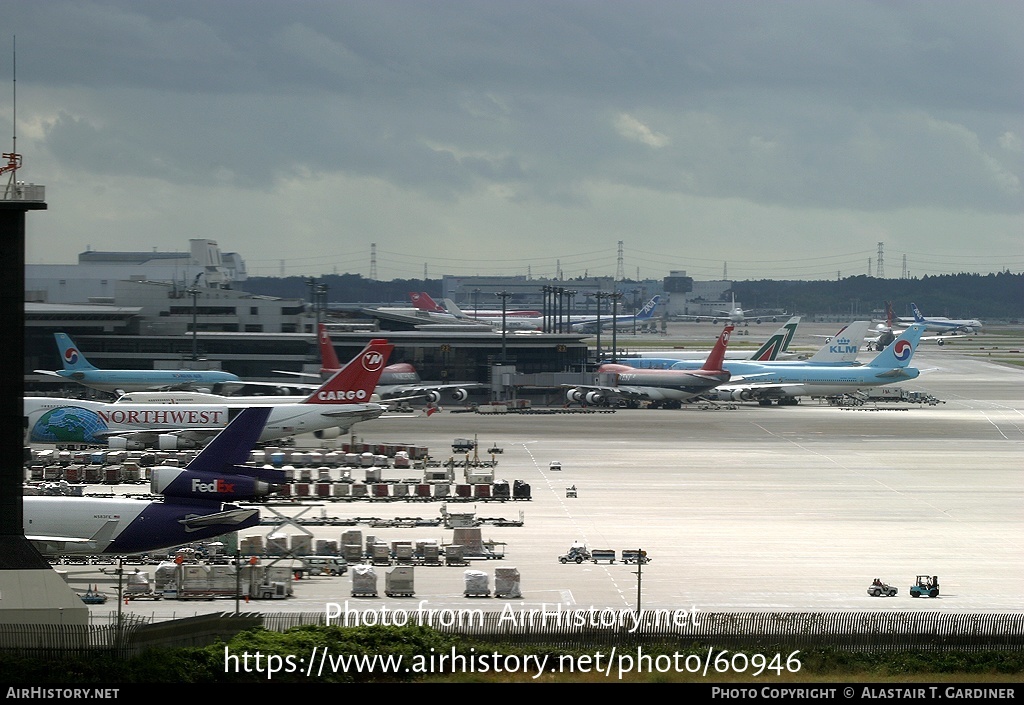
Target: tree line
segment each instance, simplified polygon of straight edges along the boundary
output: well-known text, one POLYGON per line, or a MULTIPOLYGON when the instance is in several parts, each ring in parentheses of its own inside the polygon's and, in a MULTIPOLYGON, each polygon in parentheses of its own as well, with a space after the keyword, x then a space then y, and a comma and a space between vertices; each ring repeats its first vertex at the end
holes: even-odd
MULTIPOLYGON (((1013 322, 1024 320, 1024 274, 1001 272, 994 274, 973 274, 927 275, 919 278, 891 279, 860 275, 829 281, 762 280, 734 281, 732 292, 745 308, 772 309, 804 315, 863 315, 884 310, 885 302, 891 302, 896 316, 912 316, 911 303, 916 303, 925 315, 1013 322)), ((240 287, 251 293, 311 301, 317 286, 329 302, 362 302, 370 304, 408 303, 408 292, 423 291, 435 298, 442 297, 442 282, 438 279, 400 279, 381 281, 365 278, 359 274, 330 274, 312 279, 308 277, 250 277, 240 287)), ((621 283, 622 291, 630 291, 640 283, 627 280, 621 283)))

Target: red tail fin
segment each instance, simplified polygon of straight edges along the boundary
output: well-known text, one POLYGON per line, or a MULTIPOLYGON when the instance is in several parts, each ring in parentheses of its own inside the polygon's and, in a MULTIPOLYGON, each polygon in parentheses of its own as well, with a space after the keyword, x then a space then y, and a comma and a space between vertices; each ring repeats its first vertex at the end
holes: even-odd
POLYGON ((438 304, 426 292, 414 292, 409 294, 411 300, 415 308, 425 311, 432 312, 437 312, 441 313, 446 312, 446 309, 438 304))
POLYGON ((715 345, 701 369, 701 371, 707 372, 712 371, 721 371, 724 358, 728 342, 734 327, 730 325, 724 328, 715 345))
POLYGON ((329 377, 341 369, 342 366, 338 358, 325 325, 321 323, 318 328, 318 343, 321 359, 321 375, 329 377))
POLYGON ((372 339, 362 351, 302 403, 313 404, 365 403, 369 402, 394 346, 385 339, 372 339))

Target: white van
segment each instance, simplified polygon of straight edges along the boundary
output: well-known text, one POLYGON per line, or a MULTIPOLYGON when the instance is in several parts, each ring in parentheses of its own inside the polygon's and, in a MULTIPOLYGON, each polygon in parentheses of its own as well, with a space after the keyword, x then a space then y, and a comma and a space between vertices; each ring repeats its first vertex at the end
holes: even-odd
POLYGON ((308 568, 308 575, 343 575, 347 572, 348 566, 346 558, 338 556, 306 556, 301 559, 308 568))

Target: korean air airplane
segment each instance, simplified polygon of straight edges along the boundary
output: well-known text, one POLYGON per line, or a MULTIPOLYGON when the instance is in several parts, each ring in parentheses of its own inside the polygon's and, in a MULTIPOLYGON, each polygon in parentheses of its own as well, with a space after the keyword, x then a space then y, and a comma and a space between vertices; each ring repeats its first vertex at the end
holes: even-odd
POLYGON ((68 335, 61 333, 54 333, 63 366, 61 371, 35 370, 36 373, 57 376, 97 390, 109 392, 156 391, 173 389, 208 390, 219 384, 227 382, 240 383, 239 378, 234 374, 218 370, 116 370, 100 369, 90 363, 68 335))

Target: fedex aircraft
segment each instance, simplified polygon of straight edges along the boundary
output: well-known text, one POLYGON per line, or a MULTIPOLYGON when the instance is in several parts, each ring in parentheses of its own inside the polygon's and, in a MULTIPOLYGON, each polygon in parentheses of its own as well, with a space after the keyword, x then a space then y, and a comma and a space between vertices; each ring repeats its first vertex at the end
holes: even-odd
MULTIPOLYGON (((222 430, 243 409, 254 405, 251 401, 233 402, 228 396, 219 404, 114 403, 41 397, 24 397, 24 421, 28 443, 94 444, 117 448, 139 449, 150 447, 168 449, 200 447, 222 430)), ((314 433, 319 438, 336 438, 357 422, 380 417, 385 407, 371 401, 372 394, 394 346, 383 339, 374 339, 352 360, 299 403, 274 404, 257 442, 267 442, 305 433, 314 433)))
POLYGON ((217 370, 115 370, 99 369, 90 363, 68 335, 61 333, 54 334, 63 364, 63 370, 35 370, 36 373, 57 376, 102 391, 123 393, 129 391, 180 389, 208 389, 217 384, 241 381, 235 374, 217 370))
POLYGON ((284 470, 244 466, 270 414, 270 408, 245 408, 185 467, 158 467, 153 469, 151 491, 164 495, 162 500, 146 501, 130 498, 106 498, 47 496, 23 496, 24 534, 43 555, 100 554, 132 554, 149 552, 216 537, 225 533, 259 526, 259 511, 227 502, 250 500, 270 494, 276 486, 285 482, 284 470))

